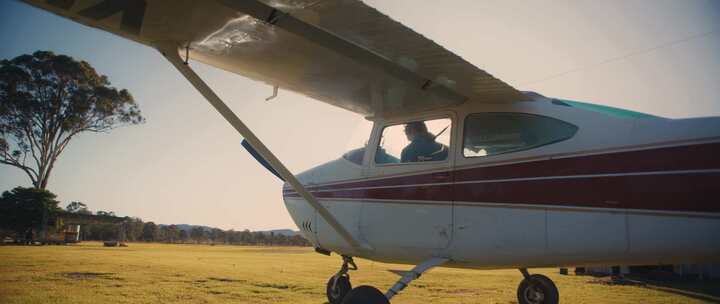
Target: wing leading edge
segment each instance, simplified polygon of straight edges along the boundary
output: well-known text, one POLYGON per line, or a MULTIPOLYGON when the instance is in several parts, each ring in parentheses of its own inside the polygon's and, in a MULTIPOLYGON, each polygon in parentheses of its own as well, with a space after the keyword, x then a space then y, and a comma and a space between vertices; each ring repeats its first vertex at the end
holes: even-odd
POLYGON ((180 48, 187 47, 189 58, 291 91, 367 116, 388 116, 429 110, 467 102, 499 103, 528 100, 522 93, 419 34, 357 0, 221 0, 215 1, 161 0, 25 0, 31 4, 90 26, 95 27, 150 46, 169 41, 175 42, 180 48))

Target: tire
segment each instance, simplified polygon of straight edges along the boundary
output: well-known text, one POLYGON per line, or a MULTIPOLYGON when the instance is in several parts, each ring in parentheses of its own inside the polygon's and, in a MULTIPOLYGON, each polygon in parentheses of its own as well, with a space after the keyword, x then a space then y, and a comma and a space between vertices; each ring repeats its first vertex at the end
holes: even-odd
POLYGON ((351 291, 352 287, 348 276, 345 275, 338 278, 335 285, 335 289, 333 291, 333 277, 330 278, 327 284, 326 292, 329 304, 341 304, 345 296, 351 291))
POLYGON ((559 292, 552 280, 545 276, 538 274, 532 274, 529 279, 525 279, 519 284, 517 292, 518 302, 520 304, 559 304, 559 292))
POLYGON ((360 286, 353 289, 347 294, 342 303, 343 304, 390 304, 389 300, 385 296, 385 295, 376 288, 371 286, 360 286))

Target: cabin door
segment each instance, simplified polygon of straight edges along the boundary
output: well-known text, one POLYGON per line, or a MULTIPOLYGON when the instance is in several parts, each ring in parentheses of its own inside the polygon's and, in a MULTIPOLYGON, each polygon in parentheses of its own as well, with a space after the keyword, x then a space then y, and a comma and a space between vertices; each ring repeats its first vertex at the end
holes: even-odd
POLYGON ((361 189, 365 192, 360 221, 360 231, 365 240, 375 248, 402 250, 417 248, 428 249, 437 249, 446 248, 451 240, 452 228, 452 151, 453 147, 451 141, 455 129, 452 125, 453 119, 451 115, 447 115, 386 123, 376 123, 375 138, 367 171, 368 178, 361 189))

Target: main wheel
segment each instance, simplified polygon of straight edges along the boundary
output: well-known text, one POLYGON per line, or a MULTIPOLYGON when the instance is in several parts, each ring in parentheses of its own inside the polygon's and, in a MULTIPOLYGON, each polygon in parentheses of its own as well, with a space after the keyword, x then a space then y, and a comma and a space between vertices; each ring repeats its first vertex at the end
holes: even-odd
POLYGON ((345 296, 351 291, 352 287, 348 275, 343 275, 338 278, 336 282, 333 287, 334 276, 329 279, 326 290, 328 301, 331 304, 341 304, 345 296))
POLYGON ((390 304, 389 300, 385 296, 385 295, 376 288, 369 286, 360 286, 353 289, 347 294, 342 303, 343 304, 390 304))
POLYGON ((545 276, 538 274, 532 274, 529 279, 525 279, 518 285, 517 295, 519 304, 555 304, 559 303, 559 292, 553 281, 545 276))

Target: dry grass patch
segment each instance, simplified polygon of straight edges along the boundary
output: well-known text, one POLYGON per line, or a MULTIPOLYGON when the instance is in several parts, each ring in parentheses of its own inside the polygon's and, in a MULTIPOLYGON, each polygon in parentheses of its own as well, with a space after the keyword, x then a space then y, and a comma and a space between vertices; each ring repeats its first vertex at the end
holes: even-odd
MULTIPOLYGON (((328 257, 314 253, 310 248, 223 246, 147 244, 130 244, 130 248, 104 247, 99 243, 84 243, 70 246, 12 246, 0 247, 0 303, 199 303, 325 303, 325 282, 340 267, 340 259, 336 256, 328 257)), ((423 276, 394 299, 393 304, 412 303, 516 303, 515 290, 521 278, 518 270, 501 270, 485 271, 438 268, 423 276)), ((665 290, 633 285, 592 284, 594 277, 560 276, 555 269, 533 270, 550 276, 560 288, 562 303, 706 303, 708 299, 689 296, 665 290)), ((387 269, 408 269, 412 266, 377 263, 365 260, 357 260, 360 270, 351 272, 353 285, 373 285, 385 290, 398 278, 387 269)))

